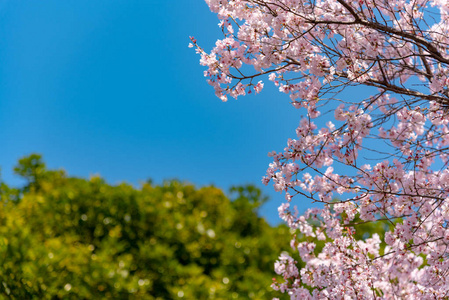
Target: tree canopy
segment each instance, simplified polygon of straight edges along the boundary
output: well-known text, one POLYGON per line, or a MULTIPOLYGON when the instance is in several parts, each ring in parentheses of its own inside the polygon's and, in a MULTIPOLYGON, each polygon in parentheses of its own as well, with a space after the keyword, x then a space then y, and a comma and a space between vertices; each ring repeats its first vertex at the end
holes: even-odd
POLYGON ((258 188, 252 185, 233 187, 228 196, 220 189, 213 186, 199 187, 173 179, 156 185, 149 181, 136 188, 128 184, 110 185, 101 178, 95 176, 88 179, 71 177, 61 170, 48 170, 40 155, 31 155, 20 160, 14 171, 28 181, 24 187, 13 188, 2 182, 0 192, 2 208, 0 212, 0 292, 3 296, 14 299, 237 299, 270 299, 278 294, 269 287, 275 274, 272 262, 277 258, 279 252, 288 248, 290 232, 287 226, 271 226, 256 213, 266 199, 258 188))

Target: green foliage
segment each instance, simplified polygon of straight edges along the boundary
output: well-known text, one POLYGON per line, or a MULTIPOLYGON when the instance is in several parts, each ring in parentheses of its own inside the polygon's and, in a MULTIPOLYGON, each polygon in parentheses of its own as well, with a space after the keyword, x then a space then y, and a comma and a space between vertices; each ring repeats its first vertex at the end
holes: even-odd
POLYGON ((225 299, 269 299, 282 296, 271 290, 269 286, 274 276, 273 263, 282 251, 289 248, 290 233, 286 226, 272 227, 257 215, 257 209, 267 200, 255 186, 236 187, 231 189, 230 199, 220 189, 211 186, 200 188, 177 181, 167 181, 160 185, 153 185, 150 180, 137 189, 127 184, 113 186, 98 177, 84 179, 69 177, 62 171, 49 171, 38 154, 20 160, 15 172, 27 180, 27 185, 21 189, 12 189, 2 182, 0 188, 0 265, 0 294, 7 298, 20 299, 225 299))

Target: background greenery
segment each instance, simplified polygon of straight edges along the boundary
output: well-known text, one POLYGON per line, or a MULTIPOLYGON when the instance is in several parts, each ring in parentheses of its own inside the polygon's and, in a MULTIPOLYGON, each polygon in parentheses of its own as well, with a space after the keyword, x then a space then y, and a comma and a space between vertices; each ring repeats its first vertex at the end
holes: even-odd
POLYGON ((4 298, 23 299, 100 299, 104 298, 121 299, 225 299, 240 298, 269 299, 283 296, 273 291, 269 286, 275 276, 273 263, 283 250, 289 249, 290 233, 286 226, 271 227, 256 211, 267 200, 256 187, 250 185, 232 188, 227 197, 219 188, 209 186, 200 188, 174 180, 155 185, 148 181, 138 189, 128 184, 110 185, 97 176, 87 179, 68 177, 63 170, 48 170, 39 155, 32 155, 20 160, 14 171, 26 180, 27 184, 21 188, 12 188, 1 182, 0 195, 2 208, 0 214, 0 292, 4 298))

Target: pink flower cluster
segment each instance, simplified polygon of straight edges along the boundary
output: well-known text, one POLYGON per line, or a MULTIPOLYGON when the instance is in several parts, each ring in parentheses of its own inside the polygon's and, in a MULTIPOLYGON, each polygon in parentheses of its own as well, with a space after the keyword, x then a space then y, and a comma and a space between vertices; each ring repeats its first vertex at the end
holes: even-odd
POLYGON ((275 271, 285 279, 272 284, 273 288, 286 293, 293 299, 449 299, 449 72, 449 1, 443 0, 206 0, 211 10, 218 14, 225 38, 218 41, 210 53, 205 52, 192 37, 192 45, 201 56, 201 64, 207 67, 205 74, 220 100, 226 101, 228 96, 236 97, 262 90, 263 84, 259 77, 266 75, 282 93, 288 94, 293 107, 305 110, 306 116, 300 120, 295 139, 289 139, 283 151, 269 153, 273 159, 263 180, 264 185, 272 182, 276 191, 283 192, 286 200, 279 208, 279 215, 296 233, 291 244, 302 260, 303 267, 285 251, 275 265, 275 271), (300 216, 293 203, 307 198, 322 205, 312 209, 300 216), (382 229, 379 233, 360 235, 360 228, 370 223, 382 229), (340 97, 343 91, 355 91, 340 97), (299 242, 296 235, 304 238, 299 242))

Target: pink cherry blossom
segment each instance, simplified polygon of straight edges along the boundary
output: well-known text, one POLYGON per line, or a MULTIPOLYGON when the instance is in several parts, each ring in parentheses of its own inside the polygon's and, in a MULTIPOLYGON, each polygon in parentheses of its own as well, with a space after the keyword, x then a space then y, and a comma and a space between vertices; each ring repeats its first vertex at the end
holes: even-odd
POLYGON ((305 266, 301 268, 288 252, 281 253, 274 270, 285 279, 271 284, 273 288, 287 294, 292 299, 449 299, 449 97, 449 2, 445 0, 304 0, 205 0, 211 10, 218 15, 224 36, 209 53, 204 51, 193 37, 190 43, 201 56, 200 63, 206 67, 205 75, 221 101, 262 91, 264 78, 268 78, 283 94, 287 94, 293 107, 304 111, 294 138, 289 139, 283 151, 269 153, 273 160, 262 180, 265 185, 272 182, 275 190, 285 194, 285 202, 279 206, 279 216, 294 232, 291 251, 297 251, 305 266), (368 232, 360 238, 361 225, 366 223, 383 224, 384 232, 372 234, 368 232), (322 205, 318 208, 311 208, 301 215, 295 205, 306 199, 322 205), (316 247, 318 241, 325 241, 324 248, 316 247), (297 236, 308 238, 298 243, 297 236))

